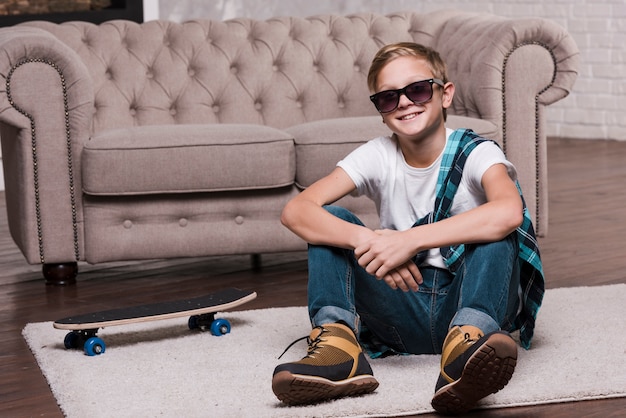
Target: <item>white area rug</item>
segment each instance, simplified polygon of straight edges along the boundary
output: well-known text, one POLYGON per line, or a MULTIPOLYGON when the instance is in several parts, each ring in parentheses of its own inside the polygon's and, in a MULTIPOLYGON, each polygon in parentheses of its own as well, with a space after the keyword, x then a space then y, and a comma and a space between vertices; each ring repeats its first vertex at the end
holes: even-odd
MULTIPOLYGON (((271 378, 274 367, 280 362, 296 360, 305 355, 305 341, 296 344, 280 361, 276 358, 291 341, 310 333, 305 307, 294 307, 223 313, 232 322, 232 333, 222 337, 189 331, 184 319, 108 328, 99 333, 108 345, 104 355, 89 358, 80 351, 65 350, 63 346, 64 331, 54 329, 50 323, 27 324, 23 332, 63 412, 70 417, 152 417, 156 416, 205 417, 395 416, 433 412, 430 403, 438 373, 439 355, 402 356, 373 360, 371 364, 380 385, 375 393, 357 398, 347 398, 307 407, 286 407, 279 403, 271 391, 271 378)), ((539 318, 533 348, 528 351, 520 349, 517 369, 509 385, 500 392, 484 399, 483 406, 489 408, 626 396, 626 283, 608 286, 553 289, 547 292, 539 318)))

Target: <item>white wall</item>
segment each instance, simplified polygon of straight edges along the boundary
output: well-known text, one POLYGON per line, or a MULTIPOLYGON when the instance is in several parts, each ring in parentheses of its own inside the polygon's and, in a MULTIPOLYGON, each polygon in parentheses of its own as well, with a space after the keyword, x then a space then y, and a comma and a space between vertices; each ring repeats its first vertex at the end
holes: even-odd
POLYGON ((143 0, 143 20, 146 21, 157 20, 159 17, 159 0, 143 0))

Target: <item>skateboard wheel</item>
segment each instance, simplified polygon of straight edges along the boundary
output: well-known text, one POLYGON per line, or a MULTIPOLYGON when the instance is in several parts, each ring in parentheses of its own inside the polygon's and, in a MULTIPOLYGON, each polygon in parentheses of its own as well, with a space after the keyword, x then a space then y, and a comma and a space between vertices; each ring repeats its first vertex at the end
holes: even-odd
POLYGON ((80 338, 78 334, 74 332, 70 332, 65 336, 64 341, 64 345, 66 349, 75 349, 79 347, 79 342, 80 338))
POLYGON ((94 356, 102 354, 105 352, 106 345, 102 339, 98 337, 91 337, 85 342, 84 347, 85 354, 89 356, 94 356))
POLYGON ((214 321, 213 321, 210 328, 212 335, 217 336, 221 336, 230 333, 231 327, 231 325, 229 321, 225 319, 218 319, 214 321))

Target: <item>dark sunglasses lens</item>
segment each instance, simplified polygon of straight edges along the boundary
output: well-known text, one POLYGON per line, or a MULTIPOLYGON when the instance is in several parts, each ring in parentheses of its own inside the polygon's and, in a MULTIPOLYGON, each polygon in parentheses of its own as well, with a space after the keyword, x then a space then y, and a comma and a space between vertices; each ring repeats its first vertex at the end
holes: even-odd
POLYGON ((399 103, 400 94, 405 94, 410 100, 416 104, 420 104, 429 101, 432 97, 433 92, 432 83, 427 80, 413 83, 400 90, 392 90, 380 92, 372 96, 372 99, 379 112, 385 113, 390 112, 396 109, 399 103))
POLYGON ((377 93, 374 97, 374 101, 375 105, 379 111, 384 113, 389 112, 393 110, 397 107, 399 99, 398 92, 394 91, 385 91, 377 93))
POLYGON ((426 102, 430 100, 432 96, 432 84, 427 81, 420 81, 408 85, 405 89, 405 93, 408 98, 415 103, 418 104, 426 102))

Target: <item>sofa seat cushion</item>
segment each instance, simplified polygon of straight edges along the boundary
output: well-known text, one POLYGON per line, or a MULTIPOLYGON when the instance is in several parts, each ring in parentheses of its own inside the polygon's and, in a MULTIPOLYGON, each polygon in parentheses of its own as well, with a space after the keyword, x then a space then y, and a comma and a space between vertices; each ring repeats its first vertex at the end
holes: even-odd
POLYGON ((296 172, 296 183, 300 188, 305 188, 332 171, 336 165, 338 161, 362 144, 375 137, 392 134, 390 130, 381 121, 380 116, 368 116, 364 117, 349 117, 314 121, 294 126, 284 129, 295 138, 296 158, 297 163, 296 172))
POLYGON ((257 125, 223 124, 205 125, 157 125, 112 130, 93 136, 84 147, 82 158, 83 192, 92 195, 126 195, 246 190, 278 188, 294 184, 295 174, 295 150, 291 134, 269 127, 257 125))
MULTIPOLYGON (((296 183, 300 188, 305 188, 332 171, 336 165, 338 161, 360 145, 371 139, 381 136, 390 135, 391 131, 383 124, 380 116, 366 116, 364 117, 350 117, 315 121, 294 126, 286 129, 295 139, 297 165, 296 170, 296 183)), ((480 135, 492 139, 497 139, 498 126, 488 121, 468 117, 449 115, 446 126, 452 129, 467 128, 472 129, 480 135)))

